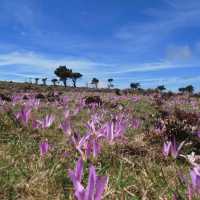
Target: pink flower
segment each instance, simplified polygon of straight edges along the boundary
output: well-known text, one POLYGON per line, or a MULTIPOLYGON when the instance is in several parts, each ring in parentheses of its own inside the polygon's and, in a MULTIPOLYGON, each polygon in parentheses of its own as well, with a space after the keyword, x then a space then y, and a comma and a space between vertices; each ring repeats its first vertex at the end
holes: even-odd
POLYGON ((26 126, 27 126, 30 118, 31 112, 31 108, 30 108, 23 106, 19 112, 18 113, 17 112, 15 116, 17 120, 19 120, 26 126))
POLYGON ((47 138, 46 140, 41 142, 39 146, 40 152, 40 156, 43 157, 48 153, 49 149, 49 146, 47 138))
POLYGON ((61 128, 65 135, 70 136, 72 132, 70 122, 70 121, 66 119, 62 122, 61 122, 59 127, 61 128))
POLYGON ((108 177, 104 176, 100 177, 101 176, 97 176, 95 167, 91 165, 89 168, 89 174, 87 186, 85 189, 84 187, 81 182, 82 182, 83 172, 83 163, 82 159, 79 159, 74 170, 69 170, 68 174, 73 184, 76 198, 78 199, 76 200, 100 200, 102 199, 102 195, 108 183, 108 177))
POLYGON ((169 156, 170 153, 173 158, 177 158, 181 149, 185 142, 186 141, 181 142, 177 147, 177 144, 175 138, 175 136, 172 141, 168 141, 164 143, 163 148, 163 154, 165 157, 169 156))
POLYGON ((38 124, 38 127, 43 128, 41 129, 49 128, 53 123, 55 119, 56 118, 52 115, 47 115, 41 120, 36 120, 38 124))

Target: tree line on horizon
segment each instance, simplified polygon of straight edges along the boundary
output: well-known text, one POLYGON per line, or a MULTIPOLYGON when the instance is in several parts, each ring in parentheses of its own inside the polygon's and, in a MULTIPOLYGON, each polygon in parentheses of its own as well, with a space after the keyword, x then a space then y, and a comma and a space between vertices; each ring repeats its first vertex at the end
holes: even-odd
MULTIPOLYGON (((73 70, 69 68, 67 68, 64 64, 63 66, 59 66, 59 67, 55 69, 54 74, 60 79, 54 78, 51 81, 55 87, 59 81, 63 82, 64 87, 67 87, 67 80, 70 78, 73 84, 73 87, 77 87, 77 80, 79 80, 83 76, 81 73, 77 72, 73 72, 73 70)), ((195 92, 194 91, 194 87, 191 85, 187 85, 189 86, 179 88, 178 91, 182 93, 186 92, 191 93, 195 92)), ((142 90, 140 83, 136 82, 132 82, 131 84, 130 82, 130 88, 133 90, 142 90)), ((94 77, 91 81, 91 84, 95 86, 95 88, 98 88, 99 81, 100 80, 94 77)), ((114 79, 112 78, 110 78, 106 81, 108 81, 108 85, 107 85, 109 89, 114 88, 114 84, 113 83, 114 79)), ((164 92, 166 89, 167 88, 163 85, 160 85, 153 89, 162 92, 164 92)), ((46 85, 47 78, 41 78, 43 85, 46 85)), ((35 78, 35 83, 38 84, 39 78, 35 78)))

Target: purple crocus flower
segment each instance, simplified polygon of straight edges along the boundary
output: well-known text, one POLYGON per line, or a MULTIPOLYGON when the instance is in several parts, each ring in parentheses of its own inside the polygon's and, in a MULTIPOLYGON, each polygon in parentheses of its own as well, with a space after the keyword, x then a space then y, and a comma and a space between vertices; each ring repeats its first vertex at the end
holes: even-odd
POLYGON ((66 107, 69 101, 69 100, 68 96, 63 96, 63 97, 60 102, 63 107, 66 107))
POLYGON ((194 167, 190 172, 190 174, 192 181, 192 185, 195 190, 195 191, 199 191, 200 193, 200 166, 196 166, 198 167, 194 167))
POLYGON ((171 148, 171 141, 168 141, 164 143, 163 148, 163 154, 165 157, 169 156, 171 148))
POLYGON ((192 183, 188 185, 188 195, 189 199, 191 199, 195 196, 200 196, 200 166, 198 166, 194 167, 190 172, 191 182, 192 183))
POLYGON ((133 119, 132 124, 132 128, 137 129, 140 127, 140 123, 141 123, 139 119, 133 119))
POLYGON ((42 129, 48 128, 53 124, 55 117, 52 115, 47 115, 41 120, 37 120, 38 123, 40 128, 44 128, 42 129))
POLYGON ((60 123, 60 127, 63 131, 65 135, 70 136, 72 131, 71 128, 70 121, 66 119, 64 121, 60 123))
POLYGON ((91 137, 87 140, 86 147, 86 156, 88 159, 91 155, 95 158, 99 155, 101 151, 101 147, 97 139, 98 138, 91 137))
POLYGON ((200 139, 200 131, 199 129, 196 133, 196 134, 200 139))
POLYGON ((101 147, 99 143, 98 137, 95 137, 95 136, 88 133, 89 134, 86 134, 82 137, 78 136, 80 137, 77 138, 73 136, 72 137, 72 141, 76 148, 80 154, 81 156, 84 160, 88 158, 92 155, 95 159, 98 156, 101 150, 101 147))
POLYGON ((177 158, 181 149, 185 142, 186 141, 181 142, 177 147, 177 144, 175 138, 176 137, 174 137, 171 144, 171 155, 173 158, 177 158))
POLYGON ((28 120, 29 122, 31 112, 31 108, 30 108, 23 106, 19 112, 15 115, 17 120, 20 120, 26 127, 28 124, 28 120))
POLYGON ((70 111, 67 109, 65 110, 64 111, 64 118, 67 119, 68 119, 70 115, 70 111))
POLYGON ((39 146, 40 152, 40 156, 43 157, 46 155, 49 150, 49 144, 47 138, 46 140, 41 142, 39 146))
POLYGON ((80 158, 79 161, 78 161, 74 171, 73 170, 69 170, 68 174, 73 184, 75 192, 75 197, 76 195, 77 200, 100 200, 102 199, 102 195, 108 183, 108 179, 106 176, 102 176, 104 177, 97 176, 96 171, 94 166, 90 166, 89 170, 89 174, 87 186, 85 189, 81 183, 82 179, 83 167, 83 162, 80 158))
POLYGON ((137 102, 141 99, 140 98, 139 96, 135 96, 132 98, 133 102, 137 102))
POLYGON ((177 147, 177 144, 175 138, 175 136, 172 141, 168 141, 164 143, 163 148, 163 154, 165 157, 169 156, 170 153, 173 158, 177 158, 181 149, 185 142, 186 141, 181 142, 177 147))
POLYGON ((87 143, 88 138, 89 140, 90 135, 88 134, 86 134, 82 137, 81 138, 79 134, 75 134, 77 135, 73 135, 72 138, 72 142, 75 146, 75 147, 80 154, 83 159, 85 159, 86 156, 83 149, 86 149, 87 143))
POLYGON ((5 103, 5 101, 1 99, 3 98, 0 97, 0 106, 3 106, 5 103))
POLYGON ((14 95, 13 97, 12 95, 12 105, 15 106, 22 98, 22 97, 18 95, 14 95))
POLYGON ((37 110, 39 108, 40 104, 40 99, 30 98, 32 99, 30 99, 26 102, 26 106, 33 108, 37 110))
POLYGON ((102 130, 105 137, 110 144, 112 144, 113 143, 115 139, 122 137, 125 131, 126 125, 123 120, 119 119, 117 119, 113 122, 114 121, 108 122, 105 124, 103 129, 102 130))

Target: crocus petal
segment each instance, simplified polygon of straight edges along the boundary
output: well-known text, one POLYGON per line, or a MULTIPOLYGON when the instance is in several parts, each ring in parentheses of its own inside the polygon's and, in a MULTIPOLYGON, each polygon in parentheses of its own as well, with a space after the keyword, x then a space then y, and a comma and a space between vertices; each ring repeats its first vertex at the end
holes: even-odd
POLYGON ((96 177, 97 179, 96 175, 96 171, 94 166, 90 166, 89 170, 89 174, 88 183, 85 193, 84 200, 93 200, 94 198, 95 193, 95 189, 96 177))
POLYGON ((163 148, 163 155, 166 157, 169 155, 171 146, 171 142, 169 141, 168 141, 164 143, 163 148))
POLYGON ((39 147, 40 149, 40 156, 42 156, 42 157, 46 155, 49 149, 49 147, 48 140, 43 141, 41 142, 39 147))
POLYGON ((81 182, 82 181, 83 171, 83 162, 82 158, 79 158, 79 160, 77 162, 75 170, 75 173, 77 180, 81 182))
POLYGON ((75 192, 75 196, 76 196, 78 200, 84 200, 84 192, 85 194, 84 187, 82 185, 77 179, 73 171, 71 170, 69 170, 68 174, 73 184, 75 192))
POLYGON ((105 177, 99 177, 98 175, 96 182, 96 187, 95 200, 100 200, 102 199, 102 195, 108 183, 108 177, 104 176, 105 177))

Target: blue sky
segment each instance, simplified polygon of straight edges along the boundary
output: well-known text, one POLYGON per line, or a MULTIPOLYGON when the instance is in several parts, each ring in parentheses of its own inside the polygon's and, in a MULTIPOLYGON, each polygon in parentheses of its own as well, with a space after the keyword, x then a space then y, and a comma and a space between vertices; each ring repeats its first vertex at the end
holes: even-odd
POLYGON ((169 89, 174 90, 185 85, 192 84, 200 91, 200 0, 194 0, 98 0, 61 0, 57 1, 53 0, 0 0, 0 80, 10 80, 23 81, 30 77, 49 77, 50 80, 54 77, 53 73, 56 67, 64 64, 76 71, 80 72, 84 75, 79 84, 84 85, 94 77, 98 77, 101 81, 100 85, 105 87, 107 78, 113 78, 116 86, 121 88, 128 87, 131 82, 139 81, 144 88, 155 87, 160 84, 164 84, 169 89))

